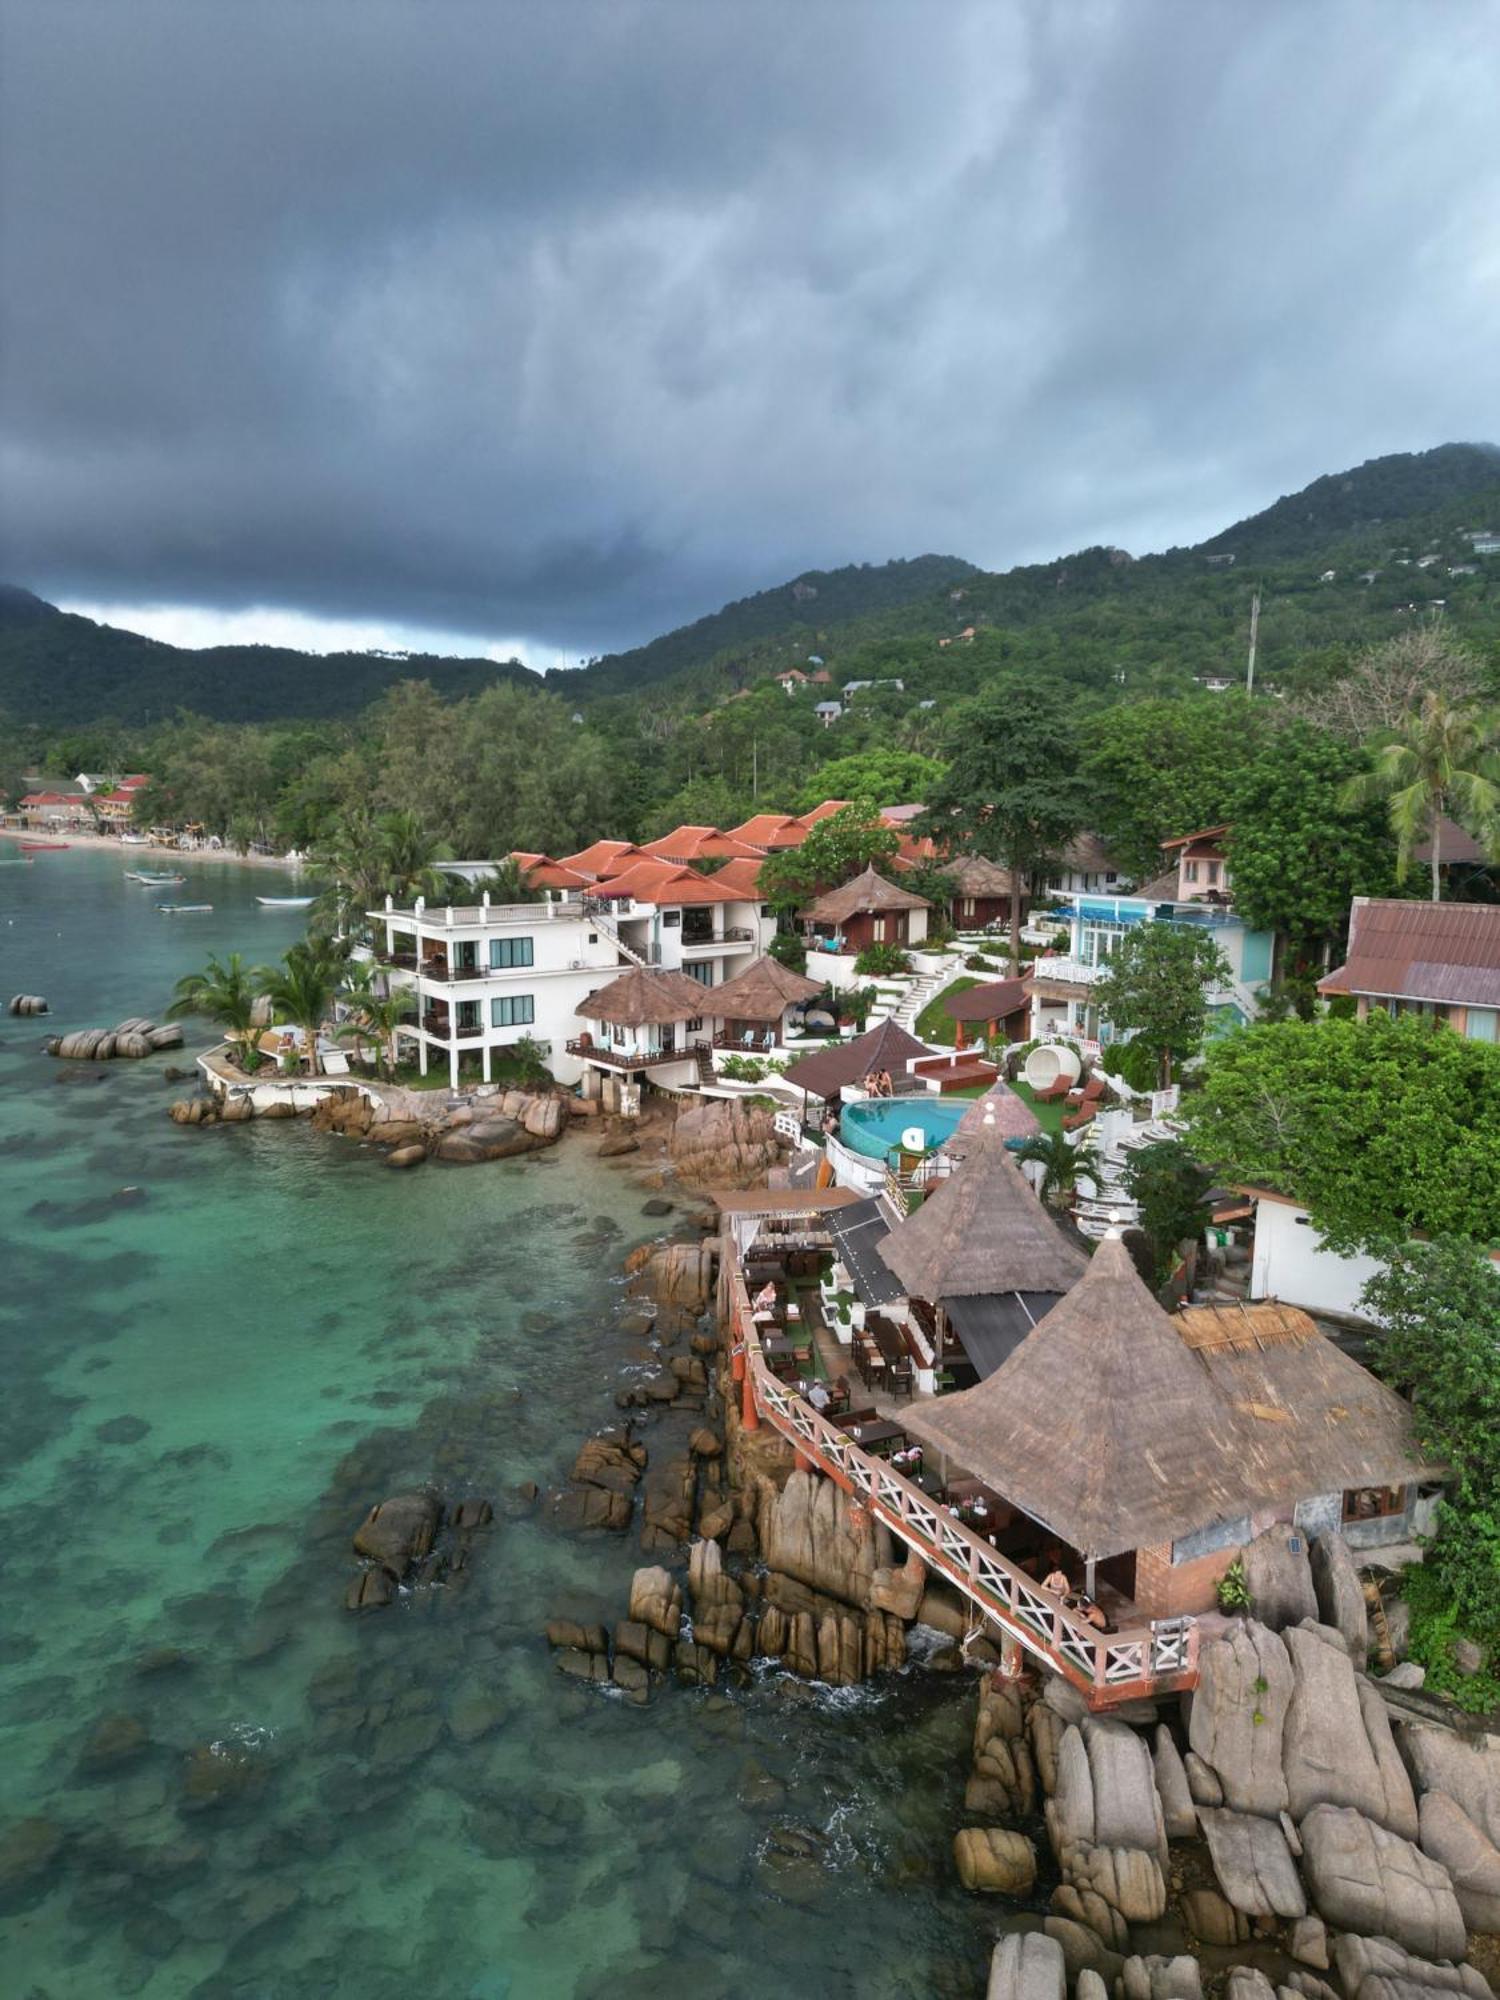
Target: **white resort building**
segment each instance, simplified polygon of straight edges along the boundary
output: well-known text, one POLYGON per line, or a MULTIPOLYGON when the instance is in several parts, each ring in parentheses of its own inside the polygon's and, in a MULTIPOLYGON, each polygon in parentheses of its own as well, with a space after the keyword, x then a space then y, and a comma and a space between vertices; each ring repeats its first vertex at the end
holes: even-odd
POLYGON ((417 1012, 405 1030, 424 1076, 434 1062, 445 1065, 456 1090, 461 1060, 478 1056, 482 1079, 490 1081, 494 1059, 526 1036, 535 1041, 557 1080, 575 1084, 591 1066, 583 1054, 598 1026, 585 1008, 592 995, 631 968, 671 972, 703 989, 702 1018, 716 1014, 708 993, 748 967, 768 946, 776 924, 751 891, 618 843, 598 843, 617 851, 607 856, 524 857, 533 884, 551 883, 536 902, 495 904, 483 893, 478 902, 393 904, 369 912, 376 958, 396 989, 411 989, 417 1012), (590 877, 588 858, 620 871, 590 877))

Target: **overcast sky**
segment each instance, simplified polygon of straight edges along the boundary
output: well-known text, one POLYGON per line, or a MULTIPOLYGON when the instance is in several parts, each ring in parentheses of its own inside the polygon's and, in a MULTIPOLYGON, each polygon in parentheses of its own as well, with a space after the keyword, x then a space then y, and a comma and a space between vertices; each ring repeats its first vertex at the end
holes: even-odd
POLYGON ((1329 469, 1454 439, 1500 439, 1500 10, 1492 0, 986 0, 675 0, 174 0, 0 0, 0 576, 119 622, 198 644, 222 635, 522 651, 538 666, 636 641, 807 568, 940 550, 998 568, 1106 540, 1137 552, 1202 537, 1329 469))

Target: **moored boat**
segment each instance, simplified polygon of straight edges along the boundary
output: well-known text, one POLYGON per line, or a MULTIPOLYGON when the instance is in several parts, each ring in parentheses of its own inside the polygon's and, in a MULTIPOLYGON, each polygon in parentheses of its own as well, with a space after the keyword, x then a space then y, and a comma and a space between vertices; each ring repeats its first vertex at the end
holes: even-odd
POLYGON ((20 844, 22 852, 54 851, 67 849, 71 843, 65 841, 23 840, 20 844))
POLYGON ((287 897, 256 896, 256 900, 259 905, 270 908, 307 908, 316 900, 311 896, 287 897))
POLYGON ((186 881, 185 875, 175 873, 155 874, 136 871, 125 871, 125 879, 147 886, 176 886, 186 881))
POLYGON ((163 903, 156 906, 161 913, 170 914, 188 914, 207 913, 212 911, 213 905, 208 903, 196 904, 175 904, 163 903))

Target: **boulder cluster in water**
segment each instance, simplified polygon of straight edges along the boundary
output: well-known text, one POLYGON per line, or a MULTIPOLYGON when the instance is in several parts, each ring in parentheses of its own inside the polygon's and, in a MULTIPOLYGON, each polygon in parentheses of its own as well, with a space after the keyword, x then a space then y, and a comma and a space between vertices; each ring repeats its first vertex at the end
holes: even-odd
POLYGON ((180 1023, 157 1024, 145 1017, 132 1017, 109 1029, 87 1029, 48 1039, 44 1045, 47 1053, 60 1059, 100 1061, 115 1059, 140 1059, 162 1051, 181 1047, 185 1037, 180 1023))

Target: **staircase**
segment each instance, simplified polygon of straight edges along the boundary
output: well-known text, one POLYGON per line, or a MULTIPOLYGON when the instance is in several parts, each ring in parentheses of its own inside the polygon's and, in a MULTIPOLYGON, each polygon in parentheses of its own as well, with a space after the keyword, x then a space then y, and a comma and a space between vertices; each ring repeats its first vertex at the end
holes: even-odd
POLYGON ((960 959, 950 956, 936 973, 926 974, 916 978, 890 1017, 908 1032, 914 1033, 917 1018, 933 997, 951 983, 955 975, 955 967, 961 963, 960 959))
POLYGON ((588 920, 595 929, 611 942, 625 959, 637 968, 648 969, 650 961, 624 940, 612 918, 599 905, 588 905, 587 910, 588 920))
POLYGON ((711 1049, 701 1043, 693 1044, 692 1051, 696 1064, 699 1086, 705 1088, 713 1085, 718 1081, 713 1062, 711 1049))

